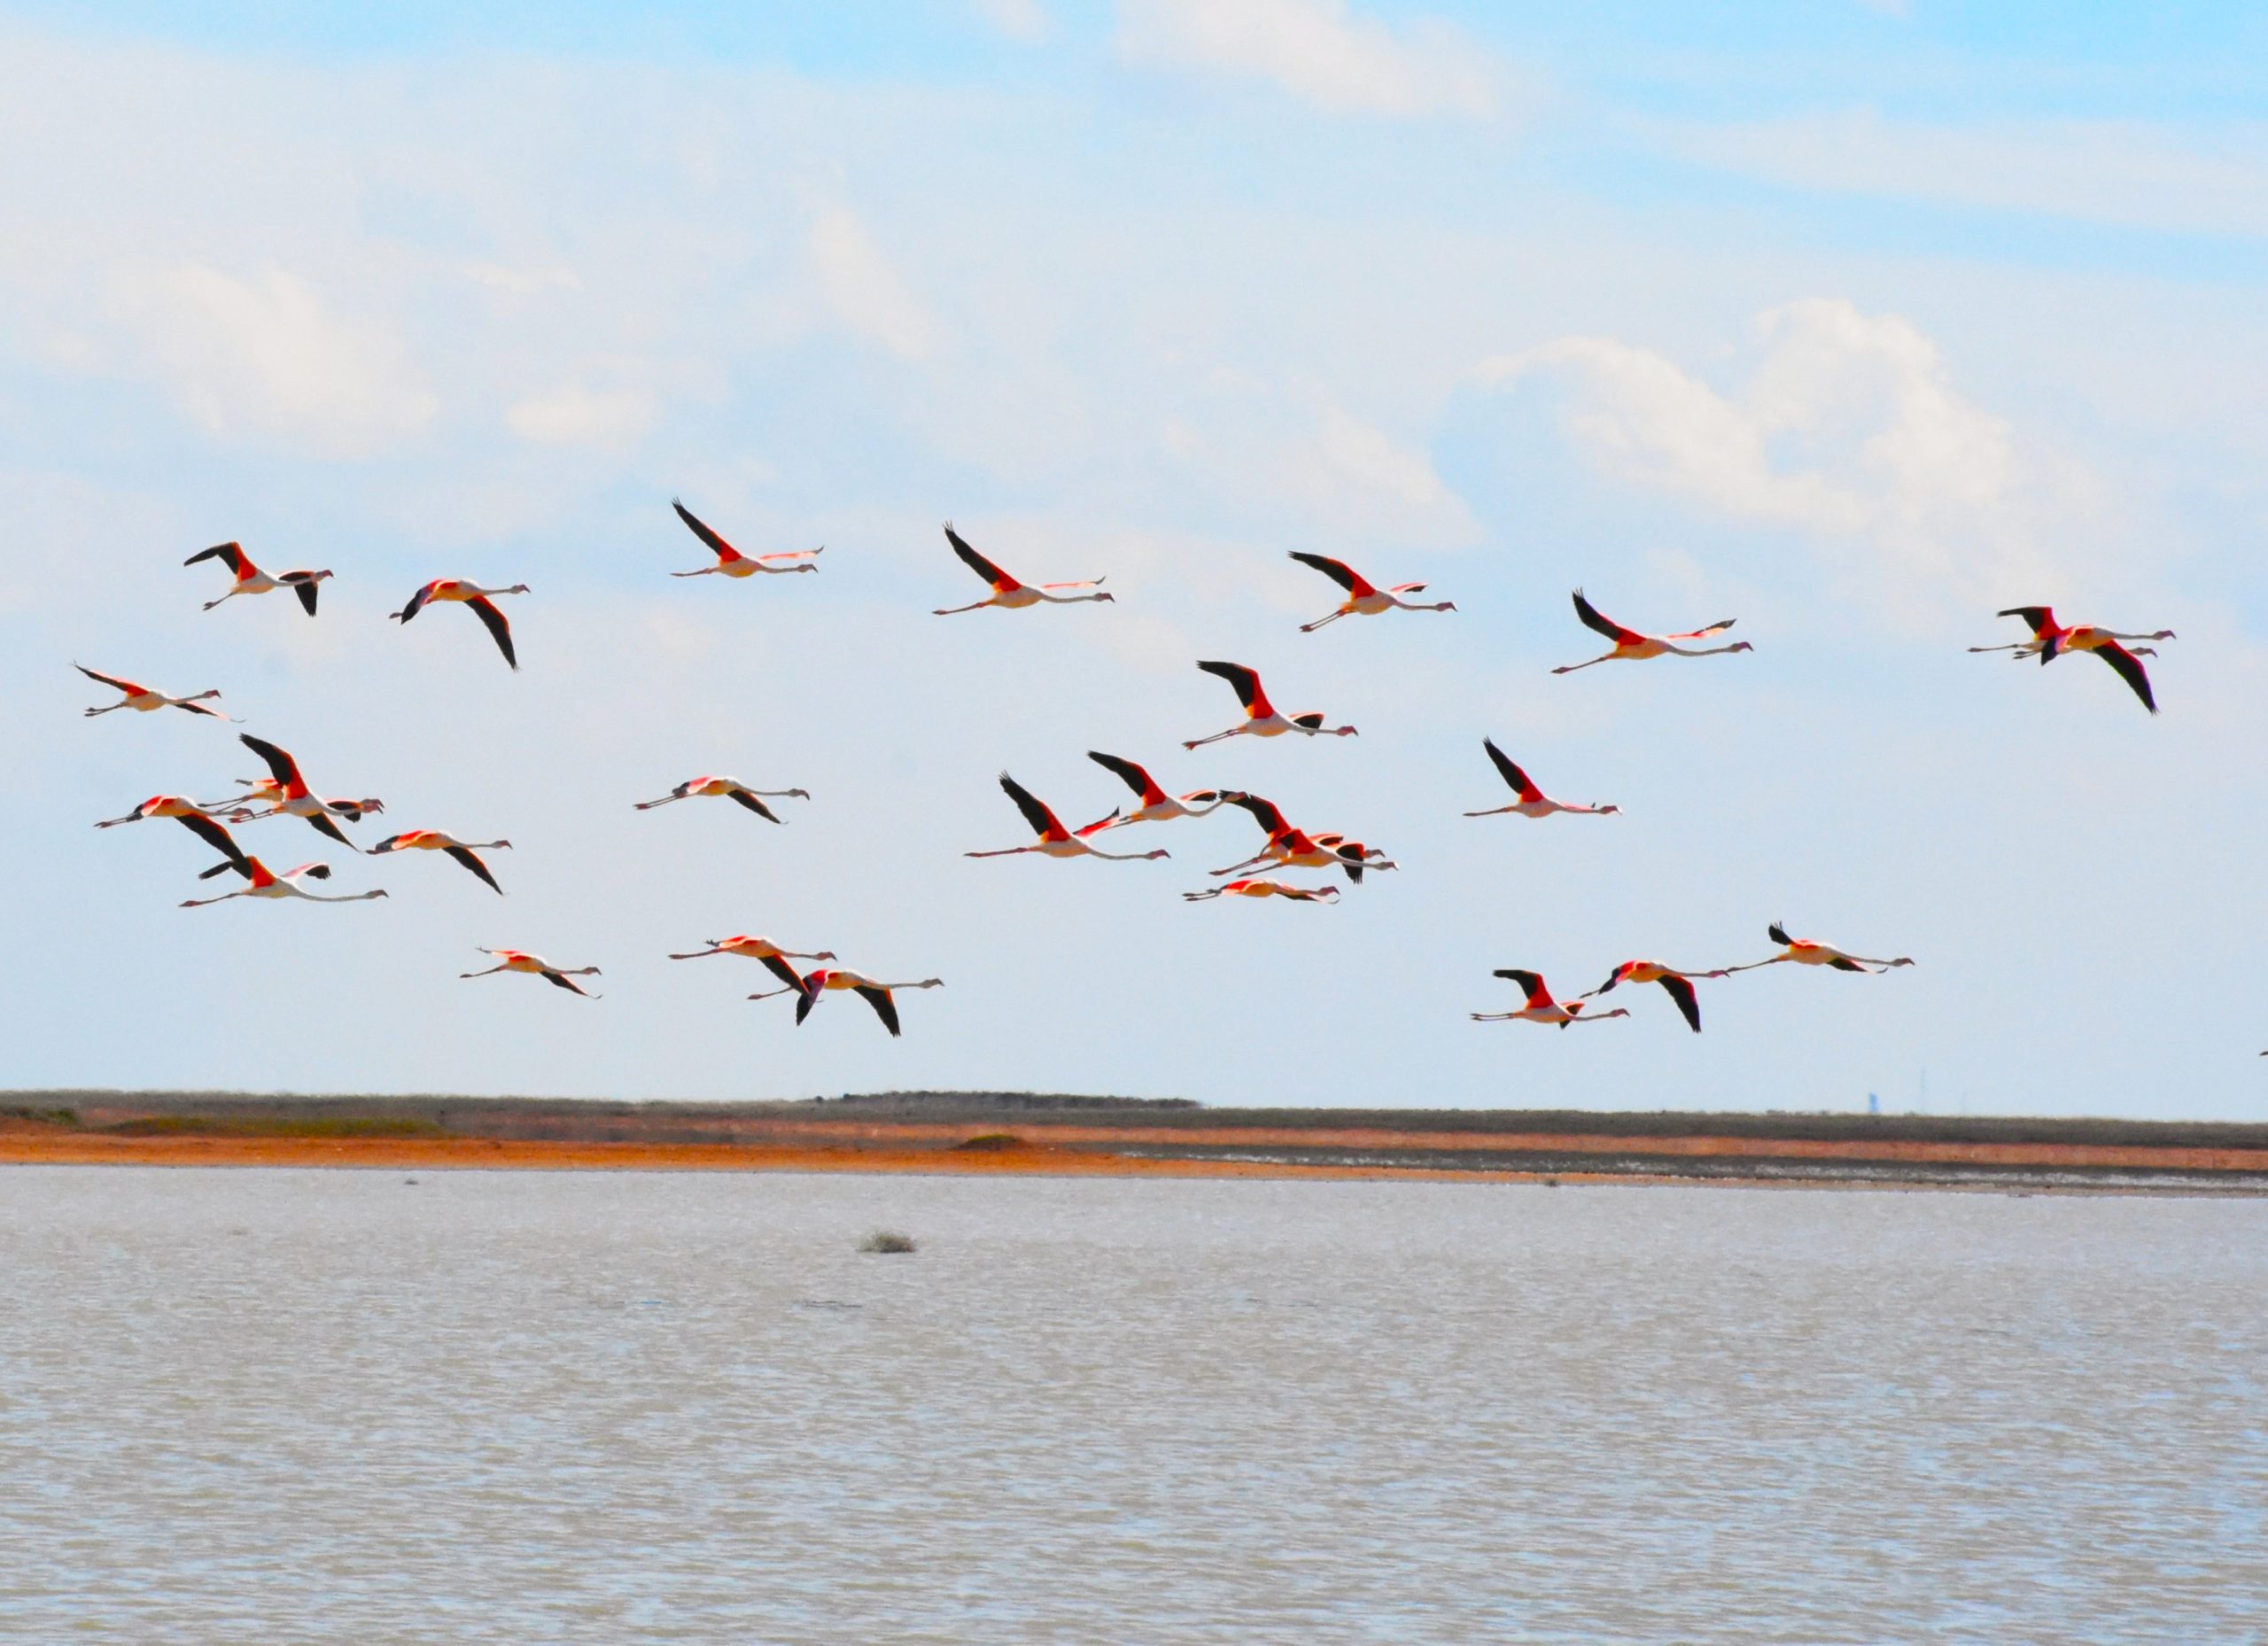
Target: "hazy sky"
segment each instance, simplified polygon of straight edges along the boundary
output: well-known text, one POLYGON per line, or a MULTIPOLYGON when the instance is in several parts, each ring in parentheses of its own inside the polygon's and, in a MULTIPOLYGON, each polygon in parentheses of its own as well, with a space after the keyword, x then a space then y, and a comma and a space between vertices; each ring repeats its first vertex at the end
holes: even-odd
POLYGON ((735 1098, 919 1086, 1037 1088, 1281 1104, 1845 1106, 2255 1117, 2268 1101, 2263 829, 2268 794, 2268 23, 2238 5, 2110 26, 2092 7, 1792 4, 1666 20, 1656 5, 1402 5, 1336 0, 943 0, 860 7, 517 6, 468 26, 435 6, 34 5, 0 12, 0 645, 12 884, 0 954, 0 1083, 735 1098), (301 757, 319 791, 385 799, 360 839, 419 826, 510 840, 501 899, 438 856, 353 859, 292 819, 245 833, 277 866, 319 858, 387 902, 177 909, 209 855, 174 823, 90 829, 155 792, 218 794, 257 768, 229 727, 174 713, 86 719, 74 660, 223 703, 301 757), (1233 784, 1383 846, 1403 866, 1328 907, 1178 898, 1259 843, 1240 813, 1116 835, 1163 863, 964 859, 1028 837, 994 780, 1004 766, 1077 823, 1127 798, 1087 749, 1147 762, 1172 788, 1233 784), (1465 1018, 1515 1004, 1492 967, 1531 967, 1571 992, 1636 956, 1699 967, 1763 958, 1770 922, 1917 967, 1877 979, 1777 967, 1704 987, 1700 1038, 1649 988, 1627 1020, 1567 1033, 1465 1018), (947 989, 905 997, 902 1041, 840 996, 798 1031, 754 964, 662 957, 742 930, 947 989), (2129 630, 2166 627, 2155 722, 2093 659, 2023 667, 1962 648, 2015 637, 1992 609, 2024 601, 2129 630), (1663 630, 1736 615, 1753 654, 1548 674, 1598 649, 1568 609, 1575 584, 1626 623, 1663 630), (1235 715, 1196 658, 1251 662, 1283 703, 1356 723, 1355 738, 1179 749, 1235 715), (1109 576, 1117 604, 931 617, 983 592, 944 548, 943 518, 1031 579, 1109 576), (1461 608, 1295 631, 1334 602, 1286 549, 1334 553, 1461 608), (671 581, 706 556, 668 511, 674 493, 749 551, 827 546, 820 577, 671 581), (462 610, 384 621, 418 583, 445 574, 516 582, 517 676, 462 610), (185 555, 231 537, 271 568, 333 568, 315 622, 281 595, 198 609, 227 579, 185 555), (718 800, 636 813, 630 803, 711 772, 815 793, 778 829, 718 800), (1484 733, 1562 798, 1620 804, 1611 819, 1460 818, 1503 801, 1484 733), (604 967, 596 1004, 515 976, 458 982, 484 943, 604 967))

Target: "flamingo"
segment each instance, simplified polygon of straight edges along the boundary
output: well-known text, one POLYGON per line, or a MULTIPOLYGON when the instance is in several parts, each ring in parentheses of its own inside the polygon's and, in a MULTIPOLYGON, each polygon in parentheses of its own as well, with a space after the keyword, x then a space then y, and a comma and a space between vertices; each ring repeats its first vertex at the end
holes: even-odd
POLYGON ((2149 679, 2139 657, 2157 655, 2149 645, 2124 646, 2123 641, 2152 641, 2175 638, 2174 631, 2163 630, 2148 633, 2125 633, 2088 625, 2064 626, 2055 620, 2052 609, 2042 605, 2006 609, 1995 615, 2020 617, 2033 631, 2029 640, 1997 647, 1971 647, 1971 653, 2008 650, 2020 661, 2036 654, 2044 664, 2067 651, 2092 651, 2120 675, 2152 715, 2158 712, 2149 679))
POLYGON ((1346 589, 1348 597, 1337 609, 1322 618, 1300 625, 1301 633, 1311 633, 1348 615, 1374 615, 1393 609, 1434 611, 1456 611, 1454 602, 1423 603, 1405 600, 1399 597, 1425 591, 1425 583, 1410 583, 1381 589, 1370 583, 1344 562, 1303 551, 1289 551, 1289 557, 1324 573, 1346 589))
POLYGON ((967 858, 987 858, 1034 852, 1060 859, 1085 856, 1117 861, 1161 858, 1170 855, 1165 849, 1123 854, 1103 851, 1090 844, 1088 836, 1103 829, 1109 819, 1076 833, 1066 830, 1051 810, 1004 771, 999 774, 998 782, 1039 837, 1036 843, 1005 849, 965 852, 967 858))
POLYGON ((993 593, 987 599, 959 607, 936 609, 933 615, 951 615, 989 607, 1016 609, 1044 602, 1114 602, 1114 594, 1099 590, 1105 578, 1029 586, 1021 583, 961 539, 949 521, 943 527, 954 553, 992 587, 993 593), (1079 590, 1096 591, 1088 593, 1062 593, 1079 590))
POLYGON ((203 609, 208 611, 227 599, 241 594, 259 594, 286 587, 292 588, 308 616, 316 614, 319 582, 335 575, 330 571, 296 570, 272 576, 260 571, 245 554, 238 542, 233 540, 206 548, 187 558, 183 564, 190 566, 209 558, 223 558, 233 572, 236 579, 230 589, 220 598, 204 603, 203 609))
POLYGON ((799 994, 795 1021, 800 1026, 825 991, 853 990, 867 1001, 893 1038, 900 1036, 900 1023, 894 1000, 895 990, 924 990, 944 986, 942 979, 933 978, 916 982, 882 983, 848 969, 818 969, 799 980, 795 988, 763 991, 750 995, 750 999, 762 999, 789 992, 799 994))
POLYGON ((1293 901, 1334 902, 1340 895, 1339 887, 1328 885, 1314 889, 1300 888, 1283 881, 1264 878, 1250 878, 1231 881, 1222 886, 1204 890, 1182 893, 1185 900, 1194 902, 1230 896, 1255 898, 1278 897, 1293 901))
POLYGON ((269 780, 247 780, 247 790, 241 799, 269 802, 272 810, 257 816, 292 815, 303 818, 321 833, 351 848, 351 842, 330 819, 335 814, 359 822, 365 814, 383 811, 383 803, 374 797, 359 800, 324 800, 310 793, 293 757, 275 744, 245 733, 238 739, 264 760, 273 774, 269 780))
POLYGON ((106 828, 152 818, 170 818, 183 823, 190 831, 223 854, 224 866, 248 872, 250 861, 228 832, 226 822, 248 820, 250 812, 221 810, 227 803, 215 803, 212 807, 181 796, 159 796, 149 798, 121 818, 97 821, 95 827, 106 828))
POLYGON ((509 949, 492 949, 478 946, 480 952, 495 957, 500 964, 485 969, 459 974, 462 980, 507 972, 540 975, 555 985, 589 998, 601 998, 571 981, 576 976, 599 974, 601 969, 594 966, 570 968, 555 967, 532 953, 509 949))
POLYGON ((485 842, 464 842, 442 831, 420 829, 397 834, 368 849, 369 856, 407 850, 442 850, 501 896, 501 887, 476 851, 512 848, 509 839, 485 842))
POLYGON ((1090 749, 1088 757, 1121 779, 1140 799, 1141 804, 1131 812, 1116 811, 1077 831, 1081 838, 1106 828, 1124 827, 1136 823, 1206 816, 1227 802, 1222 790, 1203 789, 1176 796, 1168 796, 1143 766, 1121 757, 1090 749))
POLYGON ((807 791, 798 788, 775 791, 757 791, 729 776, 700 776, 675 786, 668 795, 649 802, 634 803, 634 809, 649 810, 690 797, 727 797, 777 825, 783 822, 758 796, 812 798, 807 791))
POLYGON ((327 879, 330 871, 321 863, 304 864, 279 873, 269 871, 258 857, 252 855, 239 872, 246 873, 250 885, 211 898, 185 900, 180 906, 185 908, 204 906, 237 897, 291 898, 319 902, 340 903, 387 897, 388 892, 379 888, 361 893, 328 896, 302 890, 297 883, 301 878, 327 879))
POLYGON ((1514 804, 1492 809, 1466 811, 1463 815, 1471 818, 1514 812, 1534 819, 1557 812, 1599 815, 1617 814, 1620 808, 1613 804, 1577 805, 1560 802, 1544 796, 1518 765, 1509 758, 1489 738, 1484 737, 1484 748, 1502 778, 1519 796, 1514 804))
POLYGON ((1775 921, 1767 928, 1769 940, 1783 946, 1784 952, 1758 962, 1721 969, 1710 975, 1725 975, 1787 961, 1809 966, 1825 966, 1846 972, 1865 972, 1873 967, 1878 974, 1916 964, 1912 959, 1876 959, 1852 955, 1828 944, 1808 940, 1794 940, 1787 934, 1783 924, 1775 921))
POLYGON ((1222 661, 1200 661, 1196 666, 1229 682, 1247 711, 1245 723, 1220 733, 1183 743, 1188 750, 1239 734, 1272 737, 1291 734, 1345 736, 1357 734, 1355 726, 1325 727, 1322 712, 1311 711, 1286 717, 1276 710, 1267 697, 1257 672, 1245 665, 1222 661))
POLYGON ((718 940, 709 940, 707 948, 668 956, 672 959, 703 958, 719 954, 737 955, 759 960, 791 990, 801 990, 803 979, 787 961, 796 957, 828 961, 835 958, 834 951, 795 951, 787 950, 765 937, 742 935, 718 940))
POLYGON ((1297 868, 1342 868, 1350 881, 1359 884, 1365 868, 1393 869, 1398 866, 1386 859, 1382 851, 1338 834, 1310 834, 1290 826, 1273 802, 1241 792, 1227 795, 1226 802, 1249 812, 1266 832, 1268 839, 1259 854, 1227 868, 1210 872, 1216 878, 1231 875, 1269 861, 1297 868))
POLYGON ((506 587, 485 587, 456 578, 432 580, 417 590, 401 610, 388 615, 405 625, 430 602, 452 602, 466 603, 488 630, 510 667, 517 671, 517 660, 508 620, 489 597, 529 593, 529 586, 518 584, 506 587))
MULTIPOLYGON (((2076 625, 2068 629, 2057 622, 2050 607, 2027 606, 2001 609, 1995 616, 2021 617, 2033 632, 2025 641, 1996 646, 1968 648, 1973 655, 2005 651, 2017 654, 2018 660, 2042 653, 2053 640, 2062 636, 2059 650, 2073 648, 2070 636, 2083 633, 2117 641, 2156 641, 2178 637, 2171 629, 2144 633, 2114 632, 2093 625, 2076 625)), ((2137 655, 2156 655, 2146 647, 2137 646, 2130 648, 2137 655)))
POLYGON ((120 702, 84 710, 84 714, 90 718, 126 708, 144 712, 168 707, 177 708, 194 714, 232 721, 232 718, 204 706, 202 700, 219 698, 221 695, 218 689, 210 689, 186 696, 172 696, 123 679, 105 674, 74 663, 73 666, 88 678, 113 687, 125 695, 120 702))
POLYGON ((814 550, 783 552, 754 556, 743 555, 684 507, 680 501, 672 499, 672 507, 680 519, 718 558, 718 564, 688 571, 674 571, 670 574, 679 578, 716 574, 741 579, 758 573, 781 574, 819 571, 815 557, 825 549, 823 545, 814 550))
POLYGON ((1692 982, 1694 977, 1717 978, 1728 974, 1724 968, 1697 972, 1688 972, 1648 960, 1632 960, 1617 967, 1605 982, 1584 997, 1602 995, 1624 982, 1660 984, 1674 1001, 1694 1033, 1701 1032, 1699 1010, 1692 982))
POLYGON ((1612 660, 1645 660, 1666 655, 1699 656, 1753 650, 1751 643, 1743 641, 1723 646, 1695 648, 1680 648, 1671 642, 1708 639, 1729 629, 1736 619, 1722 620, 1696 631, 1658 636, 1644 635, 1612 622, 1591 605, 1579 587, 1572 596, 1578 617, 1584 625, 1613 641, 1610 652, 1576 664, 1555 667, 1550 672, 1560 675, 1612 660))
POLYGON ((1563 1003, 1554 1001, 1542 976, 1535 972, 1516 968, 1499 968, 1492 975, 1509 980, 1524 991, 1526 1000, 1519 1010, 1494 1013, 1470 1013, 1474 1021, 1519 1021, 1555 1025, 1563 1029, 1576 1021, 1588 1022, 1631 1015, 1626 1009, 1619 1007, 1602 1012, 1588 1011, 1581 998, 1563 1003))

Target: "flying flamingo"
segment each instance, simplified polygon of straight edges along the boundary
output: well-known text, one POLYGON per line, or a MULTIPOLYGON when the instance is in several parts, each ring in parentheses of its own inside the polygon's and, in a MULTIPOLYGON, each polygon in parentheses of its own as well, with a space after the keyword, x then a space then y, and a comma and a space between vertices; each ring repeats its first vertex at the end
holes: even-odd
POLYGON ((460 974, 461 980, 508 972, 540 975, 555 984, 588 998, 601 998, 571 981, 577 975, 598 975, 601 969, 594 966, 570 968, 555 967, 532 953, 509 949, 492 949, 478 946, 478 951, 497 958, 500 964, 479 971, 460 974))
POLYGON ((1775 921, 1767 928, 1769 940, 1783 946, 1784 952, 1754 963, 1721 969, 1711 975, 1725 975, 1787 961, 1809 966, 1825 966, 1848 972, 1864 972, 1873 967, 1879 973, 1915 964, 1909 957, 1885 960, 1852 955, 1822 943, 1790 938, 1781 923, 1775 921))
MULTIPOLYGON (((2153 641, 2178 638, 2171 629, 2143 633, 2113 632, 2093 625, 2076 625, 2068 629, 2057 622, 2050 607, 2027 606, 2001 609, 1995 616, 2021 617, 2033 632, 2026 641, 1996 646, 1968 648, 1972 654, 2008 651, 2017 655, 2019 660, 2041 654, 2054 640, 2058 642, 2058 650, 2072 648, 2077 645, 2070 637, 2083 633, 2117 641, 2153 641)), ((2144 646, 2130 648, 2137 655, 2156 655, 2144 646)))
POLYGON ((1245 665, 1222 661, 1200 661, 1196 666, 1227 681, 1234 689, 1247 715, 1245 723, 1217 734, 1183 743, 1188 750, 1239 734, 1270 737, 1290 734, 1344 736, 1357 734, 1355 726, 1325 727, 1321 711, 1311 711, 1286 717, 1275 709, 1264 693, 1258 672, 1245 665))
POLYGON ((1576 805, 1546 797, 1518 765, 1509 758, 1489 738, 1484 737, 1484 748, 1502 778, 1519 796, 1514 804, 1487 810, 1465 811, 1464 815, 1470 818, 1515 812, 1532 819, 1539 819, 1557 812, 1601 815, 1619 813, 1619 807, 1612 804, 1576 805))
POLYGON ((123 679, 105 674, 75 664, 72 666, 89 678, 124 693, 122 701, 83 710, 86 717, 94 717, 123 709, 149 711, 172 706, 194 714, 229 720, 233 718, 202 705, 202 700, 219 698, 221 695, 218 689, 210 689, 187 696, 171 696, 123 679))
POLYGON ((1333 902, 1340 896, 1339 888, 1328 885, 1315 889, 1300 888, 1283 881, 1264 878, 1237 879, 1217 888, 1182 894, 1185 900, 1196 902, 1230 896, 1255 898, 1279 897, 1288 900, 1333 902))
POLYGON ((752 789, 736 779, 727 776, 700 776, 675 786, 668 795, 649 802, 634 803, 634 809, 649 810, 694 796, 727 797, 775 824, 783 822, 758 796, 812 798, 806 790, 797 788, 776 791, 760 791, 752 789))
POLYGON ((1064 828, 1052 811, 1004 771, 998 781, 1039 837, 1036 843, 1012 848, 966 852, 967 858, 985 858, 1035 852, 1060 858, 1090 856, 1108 860, 1132 860, 1161 858, 1170 855, 1165 849, 1123 854, 1103 851, 1090 844, 1088 836, 1101 830, 1101 823, 1075 834, 1064 828))
POLYGON ((1425 591, 1425 583, 1404 584, 1380 590, 1343 562, 1308 552, 1289 551, 1289 557, 1324 573, 1346 589, 1348 597, 1337 609, 1322 618, 1300 625, 1301 633, 1311 633, 1348 615, 1374 615, 1393 609, 1435 611, 1456 611, 1452 602, 1428 603, 1410 602, 1399 597, 1425 591))
POLYGON ((718 940, 708 940, 710 946, 697 951, 669 955, 672 959, 703 958, 720 954, 737 955, 759 960, 793 991, 801 990, 803 979, 787 961, 796 957, 828 961, 836 958, 832 951, 789 951, 765 937, 742 935, 718 940))
POLYGON ((371 856, 405 850, 442 850, 501 895, 501 889, 483 860, 476 855, 478 850, 512 848, 509 839, 485 842, 464 842, 444 832, 436 830, 411 830, 391 836, 367 850, 371 856))
POLYGON ((268 870, 257 856, 246 859, 249 885, 214 897, 186 900, 180 906, 185 908, 204 906, 237 897, 294 898, 309 901, 338 903, 383 898, 389 895, 381 888, 357 894, 325 895, 303 891, 296 882, 303 878, 327 879, 330 871, 320 863, 303 864, 278 874, 268 870))
POLYGON ((1500 968, 1492 974, 1511 981, 1526 993, 1524 1007, 1511 1012, 1493 1013, 1470 1013, 1472 1021, 1521 1021, 1565 1027, 1579 1021, 1588 1022, 1631 1015, 1626 1009, 1619 1007, 1602 1012, 1588 1012, 1581 998, 1562 1004, 1554 1000, 1539 973, 1516 968, 1500 968))
POLYGON ((198 552, 184 561, 183 565, 192 565, 209 558, 223 558, 234 573, 236 581, 227 594, 204 604, 203 609, 209 610, 225 600, 241 594, 259 594, 286 587, 292 588, 310 617, 316 614, 319 582, 335 575, 329 570, 315 571, 297 570, 273 576, 260 571, 246 555, 239 543, 232 540, 198 552))
POLYGON ((1586 996, 1604 995, 1622 982, 1660 984, 1674 1001, 1694 1033, 1701 1032, 1699 1010, 1692 982, 1694 977, 1720 978, 1728 974, 1723 967, 1702 972, 1686 972, 1651 961, 1633 959, 1616 967, 1606 982, 1586 996))
POLYGON ((1168 796, 1143 766, 1121 757, 1090 749, 1088 757, 1121 779, 1140 799, 1140 804, 1131 812, 1116 811, 1077 831, 1082 837, 1100 830, 1141 823, 1204 816, 1226 803, 1223 793, 1216 789, 1203 789, 1176 796, 1168 796))
POLYGON ((933 978, 916 982, 882 983, 854 972, 841 968, 816 970, 799 980, 795 988, 764 991, 749 996, 750 999, 762 999, 789 992, 798 993, 795 1021, 800 1026, 825 990, 852 990, 866 1000, 893 1037, 900 1036, 900 1023, 893 996, 896 990, 923 990, 944 986, 942 979, 933 978))
POLYGON ((1265 831, 1268 838, 1261 851, 1245 861, 1210 873, 1216 877, 1231 875, 1268 862, 1300 868, 1342 868, 1350 881, 1359 884, 1365 868, 1393 869, 1398 866, 1386 859, 1382 851, 1338 834, 1310 834, 1290 826, 1278 807, 1262 797, 1243 793, 1226 795, 1226 803, 1248 811, 1265 831))
POLYGON ((227 831, 226 821, 245 821, 252 814, 243 811, 224 811, 221 802, 210 807, 181 796, 160 796, 149 798, 123 817, 96 822, 97 828, 106 828, 146 819, 170 818, 181 822, 194 834, 224 855, 225 865, 248 872, 251 862, 227 831))
POLYGON ((2067 651, 2092 651, 2119 674, 2151 713, 2158 713, 2150 682, 2139 657, 2157 655, 2148 645, 2124 646, 2121 641, 2154 641, 2177 637, 2170 629, 2147 633, 2124 633, 2087 625, 2067 626, 2058 624, 2050 607, 2031 606, 2003 609, 1995 615, 2020 617, 2032 631, 2030 640, 1997 647, 1971 647, 1970 652, 2009 651, 2020 661, 2035 654, 2044 664, 2067 651))
POLYGON ((943 528, 955 554, 992 587, 994 593, 986 599, 961 607, 936 609, 933 615, 951 615, 988 607, 1017 609, 1044 602, 1112 602, 1115 596, 1099 588, 1105 578, 1029 586, 1021 583, 963 540, 948 521, 943 528), (1061 593, 1078 590, 1098 591, 1088 593, 1061 593))
POLYGON ((454 602, 466 603, 488 630, 510 667, 517 671, 517 660, 508 620, 488 597, 528 593, 530 587, 523 583, 505 587, 485 587, 456 578, 431 580, 418 590, 401 610, 388 615, 405 625, 430 602, 454 602))
POLYGON ((684 507, 681 501, 673 499, 672 506, 680 519, 719 559, 718 564, 689 571, 672 571, 672 577, 686 578, 716 574, 741 579, 758 573, 779 574, 819 571, 815 557, 824 550, 824 545, 811 551, 790 551, 752 556, 742 555, 684 507))
POLYGON ((1550 672, 1560 675, 1612 660, 1646 660, 1666 655, 1698 656, 1753 650, 1751 643, 1743 641, 1722 646, 1695 648, 1678 648, 1673 641, 1705 640, 1728 631, 1736 619, 1725 619, 1696 631, 1658 636, 1645 635, 1622 626, 1607 618, 1588 602, 1582 591, 1577 588, 1572 595, 1579 619, 1587 626, 1614 642, 1610 652, 1580 664, 1556 667, 1550 672))
POLYGON ((311 794, 292 756, 275 744, 249 734, 240 734, 240 741, 261 757, 274 775, 268 780, 250 780, 244 799, 269 802, 272 810, 257 816, 291 815, 303 818, 320 832, 351 848, 351 842, 330 819, 335 815, 359 822, 365 814, 383 811, 383 803, 374 797, 358 800, 325 800, 311 794))

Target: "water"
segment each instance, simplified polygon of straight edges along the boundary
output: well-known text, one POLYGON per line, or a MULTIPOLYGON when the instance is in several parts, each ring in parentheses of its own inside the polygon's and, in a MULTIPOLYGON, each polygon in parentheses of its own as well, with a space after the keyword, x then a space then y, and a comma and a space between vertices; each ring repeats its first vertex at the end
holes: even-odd
POLYGON ((2268 1638, 2268 1449, 2259 1386, 2268 1354, 2268 1204, 2254 1201, 1454 1185, 877 1177, 0 1169, 0 1638, 36 1642, 1205 1641, 2245 1641, 2268 1638), (856 1241, 880 1226, 915 1235, 917 1255, 860 1256, 856 1241))

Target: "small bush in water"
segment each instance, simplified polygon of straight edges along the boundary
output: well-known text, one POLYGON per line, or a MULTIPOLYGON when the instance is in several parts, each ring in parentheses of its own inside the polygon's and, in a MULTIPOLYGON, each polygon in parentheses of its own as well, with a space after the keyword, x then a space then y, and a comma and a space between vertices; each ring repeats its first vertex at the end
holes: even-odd
POLYGON ((894 1231, 882 1231, 871 1234, 861 1243, 859 1249, 862 1253, 888 1254, 912 1254, 917 1250, 916 1242, 909 1236, 894 1231))

